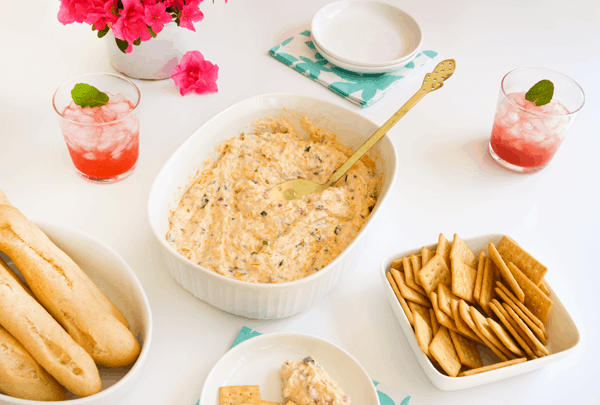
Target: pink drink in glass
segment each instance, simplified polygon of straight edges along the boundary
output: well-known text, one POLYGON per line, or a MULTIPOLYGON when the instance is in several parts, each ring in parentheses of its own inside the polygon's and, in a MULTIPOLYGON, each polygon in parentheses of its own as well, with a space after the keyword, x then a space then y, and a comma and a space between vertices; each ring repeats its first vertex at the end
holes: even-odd
POLYGON ((569 112, 560 102, 553 100, 545 105, 539 106, 525 99, 525 92, 515 92, 507 95, 498 105, 491 137, 491 148, 501 159, 513 165, 525 168, 532 168, 546 165, 554 155, 568 131, 570 119, 569 112))
MULTIPOLYGON (((110 73, 91 73, 76 77, 65 82, 55 92, 52 101, 69 152, 77 172, 84 179, 98 183, 113 183, 130 175, 134 169, 139 155, 140 99, 141 95, 137 86, 130 80, 125 77, 110 73), (73 89, 79 84, 86 84, 109 96, 107 104, 93 107, 81 107, 73 101, 73 89)), ((88 102, 78 97, 80 104, 87 105, 94 100, 92 94, 88 102)))
POLYGON ((87 107, 82 108, 72 102, 61 113, 61 127, 70 155, 77 170, 85 177, 91 180, 104 179, 117 179, 133 170, 137 161, 139 150, 139 115, 133 112, 136 107, 134 103, 120 94, 107 93, 110 101, 105 105, 93 108, 87 107))
POLYGON ((489 147, 489 153, 496 162, 510 170, 521 173, 538 171, 547 165, 557 151, 585 102, 584 94, 580 86, 566 75, 549 69, 530 67, 516 69, 506 74, 502 80, 489 147), (542 106, 526 99, 526 95, 541 79, 552 83, 553 89, 550 93, 546 87, 544 98, 534 90, 531 94, 531 98, 537 101, 547 102, 542 106))

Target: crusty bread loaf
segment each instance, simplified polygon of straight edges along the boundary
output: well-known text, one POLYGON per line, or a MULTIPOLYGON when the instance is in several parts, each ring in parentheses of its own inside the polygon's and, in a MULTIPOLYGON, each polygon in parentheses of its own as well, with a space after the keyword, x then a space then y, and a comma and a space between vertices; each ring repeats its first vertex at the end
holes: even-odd
POLYGON ((12 397, 31 400, 46 401, 59 401, 67 399, 66 392, 64 388, 49 374, 45 371, 16 339, 2 327, 0 325, 0 391, 12 397))
MULTIPOLYGON (((126 319, 121 313, 85 273, 77 266, 75 266, 74 270, 82 279, 88 287, 90 291, 102 306, 128 328, 130 328, 126 319)), ((52 243, 43 232, 36 226, 33 224, 32 232, 34 232, 38 238, 45 239, 50 243, 52 243)), ((2 204, 11 205, 2 190, 0 188, 0 205, 2 204)), ((64 261, 72 261, 61 249, 56 249, 55 254, 62 255, 64 261)))
POLYGON ((114 367, 126 366, 134 362, 140 353, 140 345, 128 328, 100 303, 96 296, 90 291, 82 270, 63 252, 34 224, 30 221, 16 208, 6 204, 0 204, 0 249, 11 258, 24 276, 29 286, 39 301, 66 330, 76 342, 84 348, 98 364, 114 367))
POLYGON ((14 278, 14 274, 3 261, 0 261, 0 325, 4 327, 50 375, 73 393, 80 396, 88 396, 101 391, 101 382, 97 368, 89 354, 71 338, 68 334, 37 301, 28 294, 14 278))

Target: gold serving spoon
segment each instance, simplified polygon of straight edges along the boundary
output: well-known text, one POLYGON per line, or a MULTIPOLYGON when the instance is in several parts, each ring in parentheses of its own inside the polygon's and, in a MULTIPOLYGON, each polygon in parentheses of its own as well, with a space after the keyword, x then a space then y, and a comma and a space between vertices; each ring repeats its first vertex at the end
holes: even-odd
POLYGON ((439 63, 432 72, 427 74, 424 79, 421 88, 386 122, 349 158, 336 170, 328 181, 323 185, 317 183, 313 181, 304 179, 296 179, 283 182, 275 186, 269 190, 269 200, 295 200, 307 195, 321 192, 329 187, 334 186, 341 177, 366 153, 411 109, 427 94, 442 87, 445 80, 449 78, 455 71, 455 60, 449 59, 439 63))

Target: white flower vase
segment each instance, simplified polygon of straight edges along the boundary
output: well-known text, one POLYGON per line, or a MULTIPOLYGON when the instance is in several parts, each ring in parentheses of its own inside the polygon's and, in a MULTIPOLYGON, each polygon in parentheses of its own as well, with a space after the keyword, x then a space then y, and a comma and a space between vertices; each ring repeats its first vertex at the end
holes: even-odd
POLYGON ((123 53, 117 46, 112 30, 108 31, 104 38, 106 47, 111 65, 119 72, 131 78, 149 80, 160 80, 170 78, 174 68, 179 62, 181 58, 187 50, 184 35, 185 28, 180 27, 173 23, 169 23, 164 26, 162 31, 156 37, 144 42, 137 46, 133 45, 133 49, 131 53, 123 53))

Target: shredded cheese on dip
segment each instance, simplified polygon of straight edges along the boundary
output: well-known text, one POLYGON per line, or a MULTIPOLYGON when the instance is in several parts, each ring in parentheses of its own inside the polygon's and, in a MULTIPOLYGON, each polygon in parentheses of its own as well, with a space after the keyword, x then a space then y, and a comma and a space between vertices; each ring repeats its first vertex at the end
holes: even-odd
POLYGON ((283 395, 286 402, 290 401, 295 404, 302 405, 350 405, 351 401, 349 397, 345 395, 343 391, 335 380, 331 378, 325 369, 309 356, 299 362, 286 361, 282 366, 280 373, 282 381, 283 395))
POLYGON ((226 140, 216 148, 218 158, 207 163, 192 182, 180 201, 178 206, 171 214, 167 240, 174 249, 193 262, 224 276, 249 282, 278 283, 298 280, 319 271, 341 253, 351 242, 364 225, 377 199, 382 180, 376 175, 374 162, 366 156, 356 163, 336 185, 318 194, 309 195, 293 201, 268 201, 268 190, 281 182, 301 177, 324 185, 335 170, 352 154, 352 150, 338 142, 334 133, 316 127, 304 117, 300 117, 301 131, 297 130, 288 116, 277 119, 260 120, 239 136, 226 140))

